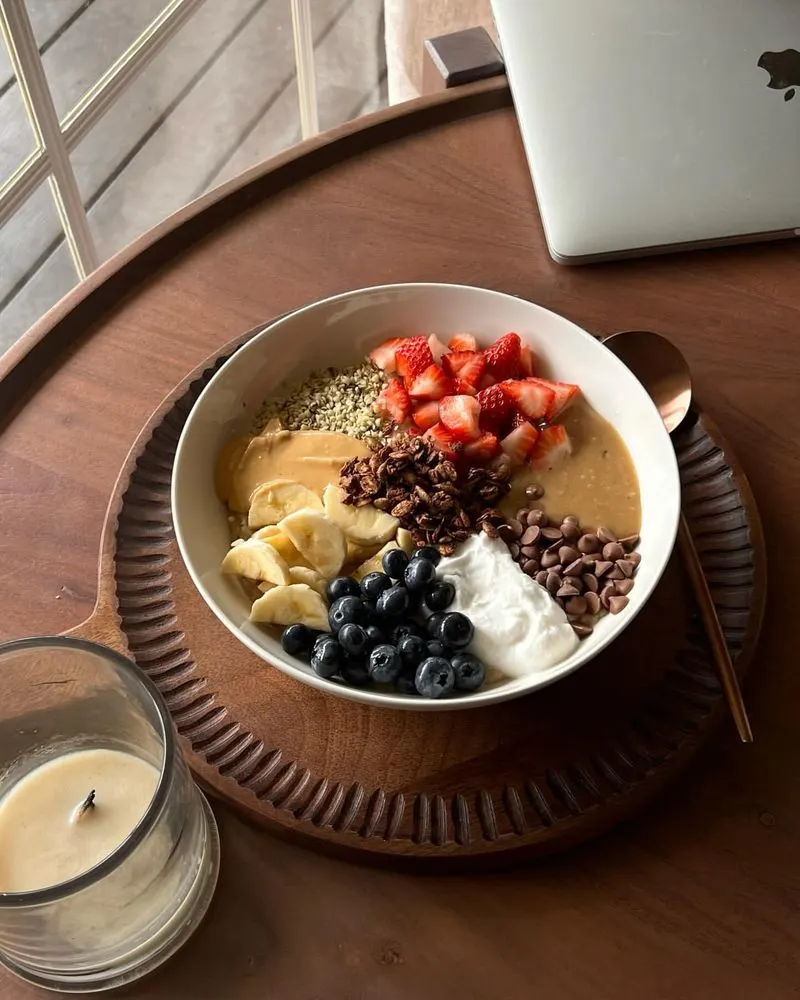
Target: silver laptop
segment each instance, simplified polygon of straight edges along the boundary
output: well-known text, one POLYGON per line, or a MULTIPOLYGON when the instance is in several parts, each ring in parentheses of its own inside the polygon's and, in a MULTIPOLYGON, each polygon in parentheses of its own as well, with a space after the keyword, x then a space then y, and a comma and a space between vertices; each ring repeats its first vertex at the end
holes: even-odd
POLYGON ((547 240, 554 260, 566 263, 800 235, 800 0, 491 0, 547 240))

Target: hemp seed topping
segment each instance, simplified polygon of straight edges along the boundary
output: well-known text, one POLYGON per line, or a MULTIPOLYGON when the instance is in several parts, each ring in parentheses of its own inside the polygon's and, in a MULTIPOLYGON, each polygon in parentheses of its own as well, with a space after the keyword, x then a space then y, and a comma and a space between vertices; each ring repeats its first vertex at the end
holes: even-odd
POLYGON ((323 430, 343 433, 358 438, 372 440, 384 438, 386 425, 374 410, 374 404, 384 385, 384 375, 369 363, 340 369, 330 368, 315 371, 301 383, 283 383, 265 402, 259 410, 254 423, 254 433, 259 434, 270 421, 277 419, 284 430, 323 430))

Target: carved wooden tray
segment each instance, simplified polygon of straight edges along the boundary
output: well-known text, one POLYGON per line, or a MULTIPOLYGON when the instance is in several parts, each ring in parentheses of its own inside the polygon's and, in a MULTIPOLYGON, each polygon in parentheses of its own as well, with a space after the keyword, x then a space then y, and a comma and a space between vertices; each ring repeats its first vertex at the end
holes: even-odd
MULTIPOLYGON (((235 343, 219 359, 196 371, 170 395, 141 432, 120 475, 108 510, 101 551, 98 604, 91 618, 72 633, 104 642, 128 654, 162 691, 197 779, 212 793, 259 823, 325 850, 389 864, 423 866, 435 871, 486 866, 556 851, 597 835, 641 809, 693 756, 727 714, 704 634, 676 555, 650 602, 617 642, 577 673, 526 698, 468 712, 424 714, 367 707, 306 687, 248 652, 209 611, 185 572, 172 530, 169 481, 178 437, 194 400, 235 343)), ((744 675, 759 635, 766 590, 765 548, 758 514, 746 477, 714 424, 702 412, 676 442, 687 514, 738 671, 744 675)))

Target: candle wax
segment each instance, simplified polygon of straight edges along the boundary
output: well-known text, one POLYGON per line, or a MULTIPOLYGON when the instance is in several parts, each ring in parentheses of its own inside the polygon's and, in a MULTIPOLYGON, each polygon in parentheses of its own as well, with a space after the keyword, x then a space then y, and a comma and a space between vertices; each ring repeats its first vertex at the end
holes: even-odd
POLYGON ((0 892, 26 892, 62 883, 90 869, 120 846, 144 815, 157 787, 159 772, 152 765, 130 754, 115 750, 97 748, 66 753, 35 768, 10 787, 0 799, 0 892), (76 809, 93 789, 95 794, 94 804, 76 819, 76 809))

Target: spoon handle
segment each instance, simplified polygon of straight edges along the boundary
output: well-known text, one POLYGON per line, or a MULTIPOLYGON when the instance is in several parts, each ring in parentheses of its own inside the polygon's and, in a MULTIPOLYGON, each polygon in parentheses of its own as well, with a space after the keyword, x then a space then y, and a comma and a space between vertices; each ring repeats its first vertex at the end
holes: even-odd
POLYGON ((678 535, 678 542, 681 554, 686 565, 717 666, 725 696, 742 742, 749 743, 753 742, 753 736, 735 669, 731 660, 718 616, 687 521, 681 512, 678 535))

